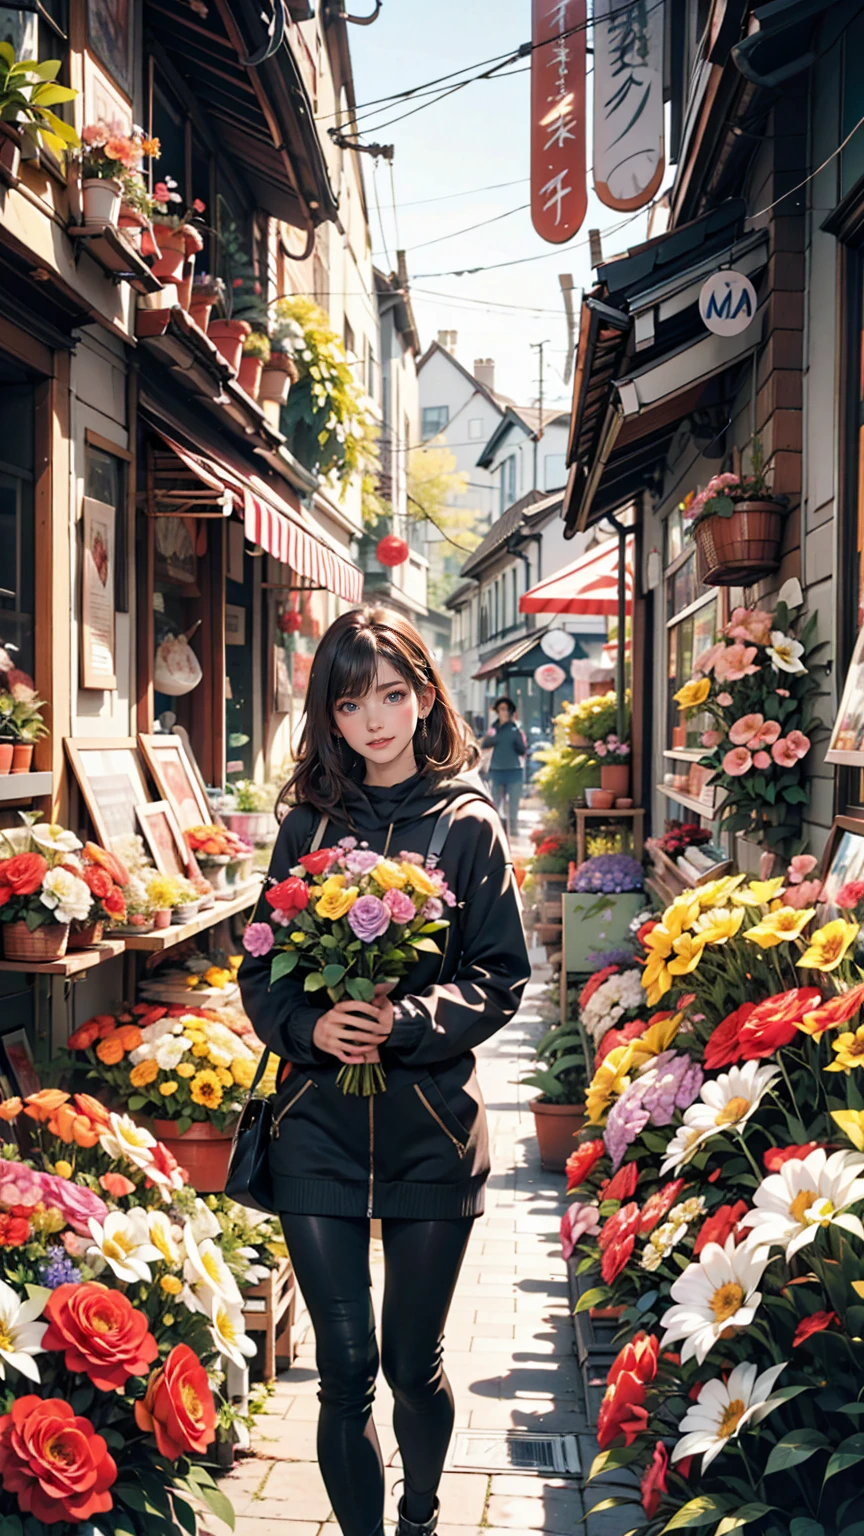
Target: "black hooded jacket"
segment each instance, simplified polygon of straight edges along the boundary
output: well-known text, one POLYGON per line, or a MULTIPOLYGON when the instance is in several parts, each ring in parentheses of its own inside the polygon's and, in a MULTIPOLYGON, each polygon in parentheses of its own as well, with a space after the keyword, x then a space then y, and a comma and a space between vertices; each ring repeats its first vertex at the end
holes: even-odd
MULTIPOLYGON (((315 1003, 295 975, 269 985, 271 956, 244 958, 239 977, 244 1004, 258 1036, 292 1068, 281 1081, 274 1105, 271 1165, 279 1211, 344 1216, 447 1218, 481 1214, 489 1161, 485 1110, 475 1071, 473 1048, 500 1029, 517 1009, 529 971, 518 893, 506 840, 497 814, 471 774, 442 783, 420 773, 393 788, 355 786, 344 813, 330 818, 322 846, 351 835, 381 854, 427 853, 438 816, 453 800, 460 799, 439 863, 458 905, 445 911, 451 926, 437 936, 444 957, 423 953, 393 993, 395 1023, 381 1051, 387 1091, 369 1098, 343 1094, 335 1081, 342 1064, 312 1043, 313 1027, 330 1002, 315 1003)), ((280 882, 309 848, 319 823, 320 813, 305 805, 293 809, 282 824, 271 862, 270 878, 280 882)), ((261 905, 255 918, 266 919, 270 909, 261 905)))

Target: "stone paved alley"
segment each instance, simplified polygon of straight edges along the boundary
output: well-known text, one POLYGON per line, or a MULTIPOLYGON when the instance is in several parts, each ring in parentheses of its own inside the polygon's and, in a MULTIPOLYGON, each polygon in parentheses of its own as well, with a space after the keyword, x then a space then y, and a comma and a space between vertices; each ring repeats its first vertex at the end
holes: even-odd
MULTIPOLYGON (((528 1101, 533 1091, 517 1084, 532 1059, 532 1043, 548 1025, 540 1012, 546 972, 540 968, 513 1023, 478 1051, 480 1073, 489 1115, 493 1170, 488 1189, 486 1215, 476 1223, 444 1338, 446 1367, 456 1396, 456 1428, 545 1431, 578 1435, 582 1466, 587 1469, 598 1447, 586 1423, 558 1234, 564 1202, 564 1177, 541 1172, 528 1101)), ((313 1336, 301 1330, 299 1352, 292 1370, 282 1375, 253 1441, 256 1455, 241 1460, 223 1484, 236 1506, 238 1536, 322 1536, 336 1529, 315 1457, 315 1424, 318 1408, 313 1336)), ((494 1536, 494 1532, 545 1532, 571 1536, 582 1530, 583 1501, 578 1481, 524 1474, 446 1471, 442 1482, 440 1536, 494 1536)), ((387 1467, 387 1524, 394 1521, 400 1472, 392 1426, 392 1395, 380 1375, 374 1415, 387 1467)), ((616 1536, 636 1523, 630 1510, 612 1510, 588 1521, 588 1536, 616 1536)), ((613 1490, 591 1488, 586 1494, 589 1509, 613 1490)), ((378 1302, 383 1274, 380 1256, 373 1268, 378 1302)))

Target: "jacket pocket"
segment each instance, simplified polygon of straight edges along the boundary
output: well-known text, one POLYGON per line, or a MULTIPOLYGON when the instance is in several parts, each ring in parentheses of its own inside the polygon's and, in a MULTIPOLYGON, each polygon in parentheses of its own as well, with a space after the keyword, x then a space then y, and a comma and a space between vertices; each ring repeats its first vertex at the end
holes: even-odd
POLYGON ((301 1086, 297 1086, 296 1081, 285 1087, 282 1094, 277 1096, 273 1109, 271 1128, 271 1139, 278 1140, 282 1121, 308 1090, 317 1086, 312 1078, 307 1078, 301 1086))
POLYGON ((450 1108, 431 1076, 427 1075, 421 1081, 414 1084, 414 1091, 426 1112, 459 1151, 460 1156, 465 1156, 470 1138, 470 1133, 450 1108))

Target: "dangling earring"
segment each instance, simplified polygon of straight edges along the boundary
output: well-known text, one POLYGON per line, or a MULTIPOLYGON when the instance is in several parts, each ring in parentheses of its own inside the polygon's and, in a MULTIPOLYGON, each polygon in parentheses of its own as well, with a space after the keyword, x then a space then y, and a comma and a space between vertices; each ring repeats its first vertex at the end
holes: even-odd
POLYGON ((421 725, 421 738, 424 745, 426 744, 428 736, 427 721, 425 716, 423 715, 421 725))

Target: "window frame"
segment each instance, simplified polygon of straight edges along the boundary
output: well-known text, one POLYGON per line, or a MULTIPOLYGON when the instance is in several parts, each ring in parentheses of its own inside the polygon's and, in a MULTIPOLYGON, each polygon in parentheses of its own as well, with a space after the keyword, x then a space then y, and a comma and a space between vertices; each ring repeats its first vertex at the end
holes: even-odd
POLYGON ((421 412, 421 441, 426 442, 437 436, 450 425, 450 416, 449 405, 442 404, 434 406, 423 406, 421 412), (427 431, 426 423, 428 417, 435 413, 446 413, 444 421, 433 429, 427 431))

